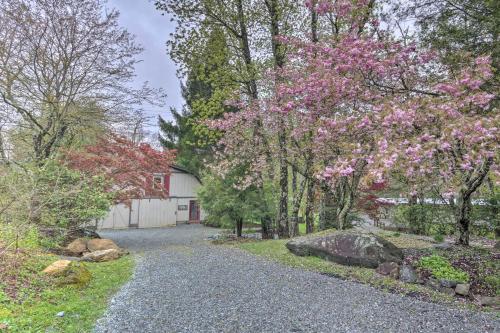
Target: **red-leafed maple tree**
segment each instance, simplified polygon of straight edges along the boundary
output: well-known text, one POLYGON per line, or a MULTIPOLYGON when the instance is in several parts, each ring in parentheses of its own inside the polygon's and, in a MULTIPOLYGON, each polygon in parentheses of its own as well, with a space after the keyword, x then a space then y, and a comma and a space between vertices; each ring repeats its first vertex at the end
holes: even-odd
POLYGON ((116 203, 130 203, 130 199, 141 198, 145 196, 168 197, 168 189, 155 183, 155 175, 167 178, 170 174, 170 167, 175 159, 175 150, 158 151, 146 143, 136 144, 125 138, 114 134, 110 134, 99 139, 96 144, 85 147, 83 151, 73 152, 68 152, 65 157, 65 162, 70 167, 92 176, 104 176, 109 182, 108 190, 116 194, 115 199, 116 203))

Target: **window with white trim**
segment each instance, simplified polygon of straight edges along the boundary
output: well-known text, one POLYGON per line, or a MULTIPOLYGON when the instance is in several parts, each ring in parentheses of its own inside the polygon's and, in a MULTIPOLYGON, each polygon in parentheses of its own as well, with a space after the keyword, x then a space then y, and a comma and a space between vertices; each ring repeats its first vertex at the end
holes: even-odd
POLYGON ((159 174, 155 174, 153 177, 153 189, 158 190, 163 190, 164 186, 164 179, 163 175, 159 174))

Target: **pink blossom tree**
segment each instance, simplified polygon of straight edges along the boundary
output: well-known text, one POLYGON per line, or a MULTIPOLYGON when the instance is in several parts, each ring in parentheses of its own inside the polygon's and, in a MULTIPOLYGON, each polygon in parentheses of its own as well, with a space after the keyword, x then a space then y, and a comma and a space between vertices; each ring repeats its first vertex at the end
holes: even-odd
MULTIPOLYGON (((333 218, 340 229, 345 226, 348 215, 356 201, 360 186, 387 181, 393 173, 405 174, 411 184, 420 184, 424 178, 435 193, 447 198, 454 211, 459 232, 458 243, 468 244, 471 203, 471 196, 481 185, 490 171, 498 172, 498 111, 489 107, 494 95, 481 91, 482 83, 492 75, 487 56, 475 60, 475 66, 456 74, 441 65, 431 52, 419 50, 413 45, 405 45, 378 27, 378 22, 366 15, 373 1, 318 1, 309 3, 318 14, 333 13, 342 20, 344 28, 329 39, 309 41, 282 38, 281 42, 294 49, 286 65, 277 70, 280 79, 271 96, 247 107, 239 114, 229 115, 215 125, 225 133, 221 143, 225 148, 223 154, 234 163, 246 162, 256 172, 263 167, 272 168, 256 142, 247 140, 244 134, 258 118, 261 137, 275 137, 277 131, 289 133, 291 138, 287 156, 296 156, 303 152, 311 151, 312 163, 305 165, 312 170, 317 184, 334 198, 333 218)), ((268 154, 279 154, 273 141, 268 141, 268 154)), ((246 177, 247 182, 253 178, 250 172, 246 177)))
POLYGON ((499 169, 500 116, 497 109, 490 106, 495 96, 482 90, 482 86, 492 75, 489 57, 478 57, 472 65, 458 73, 448 72, 446 79, 432 86, 433 94, 416 94, 405 100, 384 105, 379 113, 377 160, 373 169, 386 174, 396 170, 402 173, 414 189, 427 182, 431 191, 449 205, 453 211, 458 230, 457 244, 469 245, 469 240, 472 204, 470 200, 491 172, 498 181, 499 169))

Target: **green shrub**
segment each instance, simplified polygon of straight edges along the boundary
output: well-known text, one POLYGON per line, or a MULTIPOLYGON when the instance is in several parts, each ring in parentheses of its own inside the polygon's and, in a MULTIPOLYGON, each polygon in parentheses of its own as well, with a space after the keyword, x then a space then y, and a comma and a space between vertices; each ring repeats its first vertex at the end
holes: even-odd
POLYGON ((437 242, 443 242, 444 240, 444 236, 441 234, 437 234, 434 236, 434 240, 437 242))
POLYGON ((242 221, 245 223, 257 221, 267 216, 274 216, 273 212, 268 211, 268 208, 272 206, 262 194, 262 191, 254 185, 248 186, 243 189, 236 188, 234 184, 241 180, 242 175, 237 173, 242 170, 233 170, 233 173, 227 175, 223 178, 215 174, 207 173, 203 175, 203 182, 198 191, 198 196, 202 207, 207 214, 205 224, 209 226, 213 226, 225 228, 234 228, 237 221, 242 221))
POLYGON ((393 219, 396 225, 402 227, 412 233, 416 234, 427 235, 438 234, 445 235, 452 234, 455 229, 452 213, 444 205, 418 204, 413 204, 411 205, 399 205, 394 208, 393 215, 393 219))
POLYGON ((488 193, 490 195, 485 197, 486 205, 473 205, 472 210, 472 222, 471 229, 472 233, 480 236, 495 237, 500 237, 500 191, 497 190, 495 194, 488 193))
POLYGON ((442 279, 459 282, 469 282, 469 277, 467 273, 459 269, 454 268, 448 260, 440 256, 436 255, 432 255, 430 256, 422 257, 419 262, 419 266, 430 271, 433 276, 438 279, 442 279))
POLYGON ((402 235, 398 232, 396 232, 392 234, 392 237, 399 237, 402 235))
POLYGON ((104 217, 107 213, 112 203, 113 195, 105 191, 106 183, 104 177, 89 177, 84 174, 54 162, 48 162, 43 167, 36 170, 37 190, 37 194, 41 199, 44 209, 41 210, 41 217, 43 225, 56 226, 65 228, 74 227, 78 227, 96 219, 104 217))
POLYGON ((18 242, 22 239, 26 244, 18 246, 31 248, 39 245, 40 241, 47 241, 47 239, 39 239, 35 228, 69 228, 78 227, 105 216, 108 211, 113 199, 113 194, 106 191, 108 184, 103 177, 90 177, 84 174, 70 169, 56 161, 51 160, 42 165, 25 164, 22 168, 15 165, 7 167, 0 165, 0 234, 5 243, 18 242))

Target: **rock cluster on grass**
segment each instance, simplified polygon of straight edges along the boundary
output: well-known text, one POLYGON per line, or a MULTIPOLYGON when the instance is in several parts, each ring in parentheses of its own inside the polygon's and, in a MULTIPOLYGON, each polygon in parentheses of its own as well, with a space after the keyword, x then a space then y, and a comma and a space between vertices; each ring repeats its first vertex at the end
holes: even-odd
POLYGON ((418 284, 422 284, 433 290, 452 296, 468 297, 475 299, 478 304, 482 306, 488 306, 496 308, 500 308, 500 296, 493 297, 476 295, 476 296, 470 294, 470 289, 471 285, 468 283, 462 283, 455 281, 444 279, 438 279, 431 277, 426 278, 419 275, 419 273, 410 265, 404 264, 400 266, 396 263, 392 262, 393 263, 383 263, 377 268, 376 272, 381 275, 388 276, 406 283, 418 284), (396 278, 396 272, 398 272, 398 278, 396 278))
MULTIPOLYGON (((382 238, 371 233, 351 231, 345 232, 337 232, 321 236, 308 236, 295 238, 287 242, 286 246, 293 254, 301 256, 316 256, 340 264, 351 266, 358 266, 370 268, 376 268, 376 272, 383 276, 387 276, 405 283, 424 285, 429 288, 451 296, 465 297, 476 300, 479 305, 500 308, 500 297, 493 297, 472 295, 470 283, 466 283, 444 279, 436 279, 424 271, 415 268, 412 264, 402 260, 403 252, 393 244, 382 238)), ((452 244, 442 243, 434 247, 441 249, 452 250, 452 244)))
POLYGON ((101 262, 113 260, 120 258, 126 252, 119 247, 110 239, 92 239, 88 240, 84 238, 79 238, 68 244, 65 250, 67 254, 74 256, 81 257, 81 261, 101 262))
POLYGON ((496 308, 500 308, 500 297, 478 296, 480 295, 474 296, 470 294, 470 289, 471 285, 468 283, 462 283, 455 281, 443 279, 437 279, 433 277, 429 277, 427 278, 420 276, 416 269, 410 265, 406 264, 400 265, 394 262, 386 262, 379 265, 376 271, 379 274, 399 280, 406 283, 417 284, 422 284, 433 290, 452 296, 469 297, 475 299, 478 304, 482 306, 488 306, 496 308))
POLYGON ((336 263, 347 265, 371 268, 376 268, 381 264, 388 262, 393 262, 398 263, 402 261, 403 255, 402 251, 393 244, 382 238, 371 233, 355 232, 345 231, 347 232, 338 232, 324 236, 308 237, 300 237, 289 241, 286 245, 289 250, 293 253, 300 256, 317 256, 336 263))
POLYGON ((45 268, 42 272, 50 276, 57 277, 59 284, 68 284, 85 285, 91 280, 91 273, 81 261, 94 262, 102 262, 115 260, 123 256, 126 252, 117 246, 112 240, 106 239, 92 239, 78 238, 71 242, 65 249, 66 253, 74 257, 82 257, 74 260, 57 260, 45 268))

